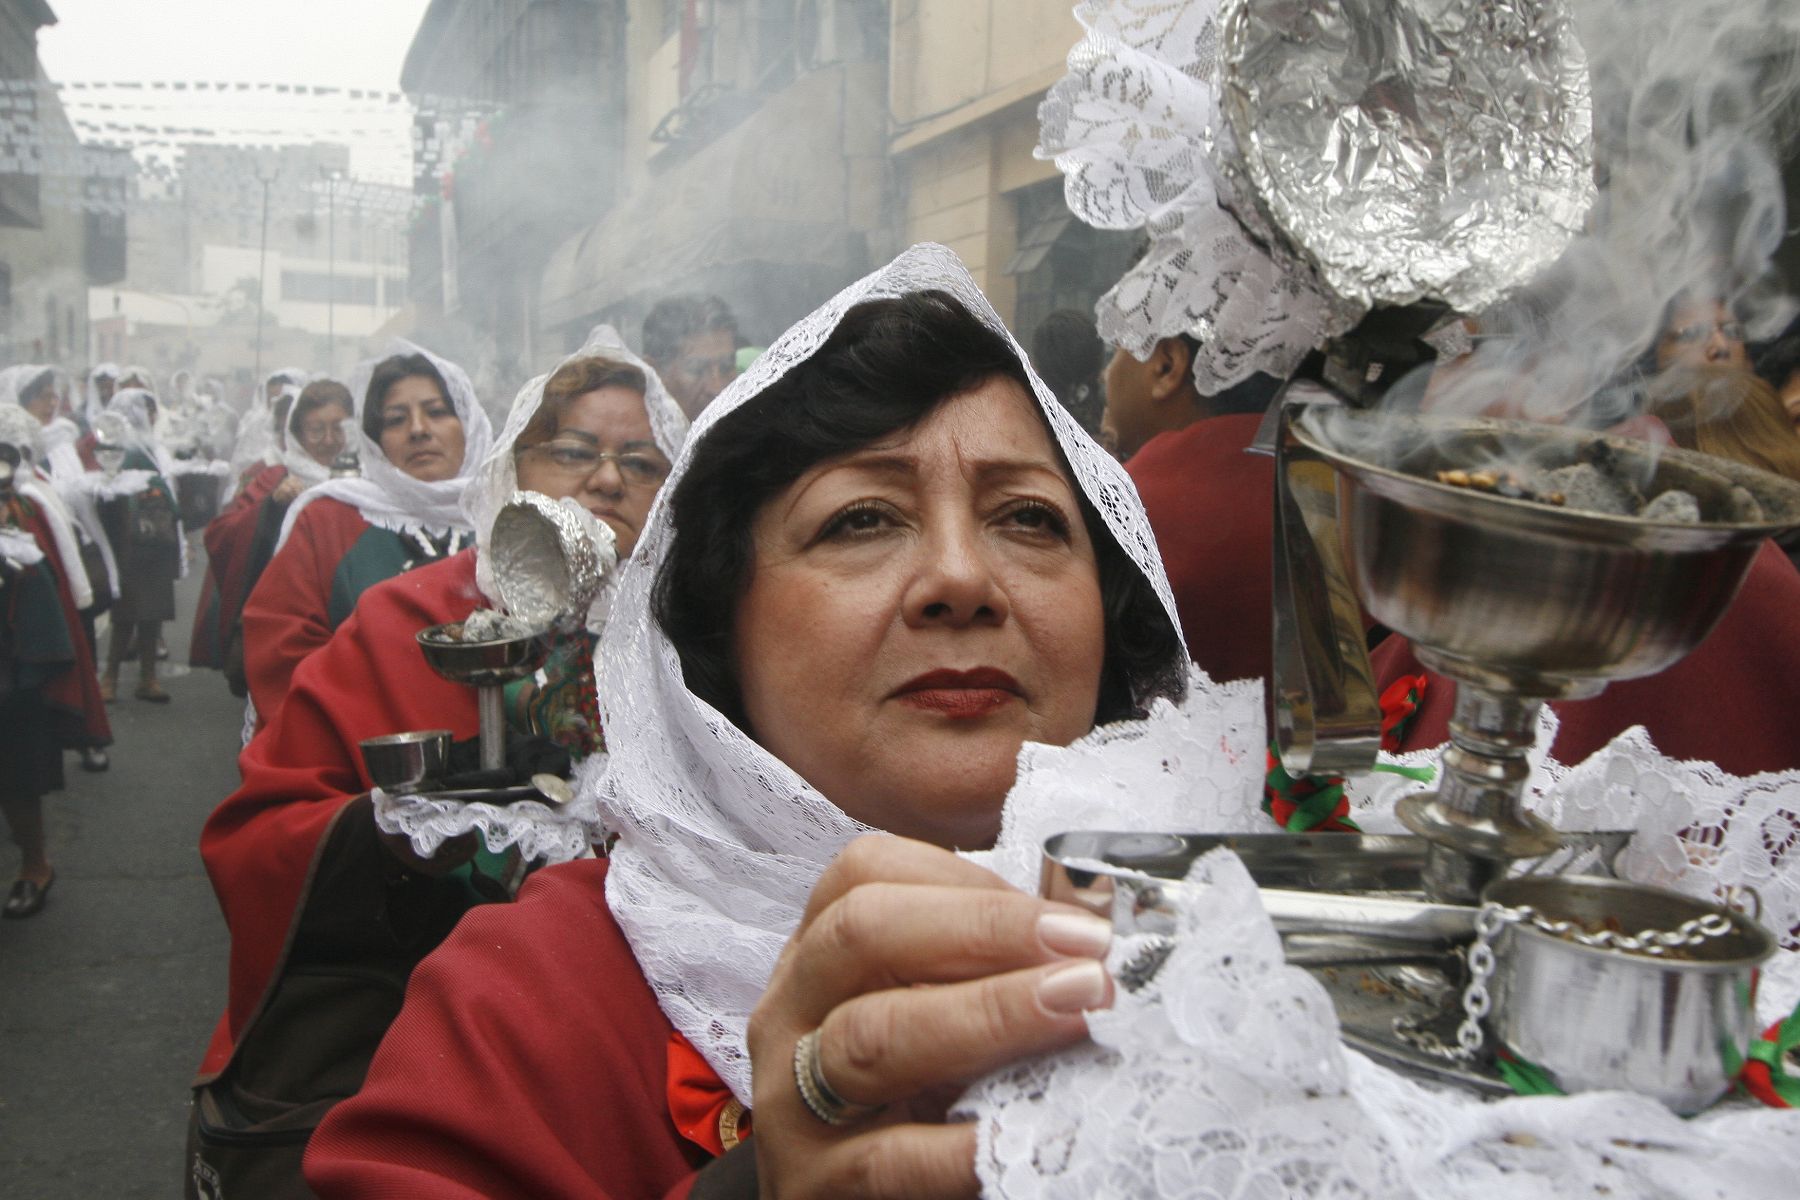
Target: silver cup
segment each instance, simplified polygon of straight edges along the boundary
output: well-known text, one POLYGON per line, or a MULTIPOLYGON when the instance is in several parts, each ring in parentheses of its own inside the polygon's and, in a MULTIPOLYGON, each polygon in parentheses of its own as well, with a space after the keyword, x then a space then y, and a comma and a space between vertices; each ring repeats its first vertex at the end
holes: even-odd
POLYGON ((374 783, 385 791, 402 794, 416 790, 426 781, 442 777, 447 763, 452 734, 447 729, 405 732, 366 739, 359 743, 364 762, 374 783))
POLYGON ((1691 919, 1721 913, 1731 920, 1732 931, 1684 949, 1681 957, 1655 957, 1578 943, 1523 924, 1508 924, 1496 938, 1489 1031, 1516 1056, 1544 1068, 1564 1092, 1623 1089, 1654 1097, 1682 1116, 1701 1111, 1728 1092, 1757 1030, 1755 1001, 1761 965, 1776 949, 1768 930, 1739 913, 1677 893, 1616 880, 1579 877, 1520 877, 1490 886, 1483 898, 1510 908, 1529 905, 1548 918, 1616 928, 1633 935, 1644 930, 1672 930, 1691 919))

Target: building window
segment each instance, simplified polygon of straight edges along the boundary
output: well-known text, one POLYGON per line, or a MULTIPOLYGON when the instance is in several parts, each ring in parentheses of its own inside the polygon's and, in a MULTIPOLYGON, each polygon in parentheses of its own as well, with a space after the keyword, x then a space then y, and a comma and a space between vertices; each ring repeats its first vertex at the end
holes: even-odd
POLYGON ((285 302, 334 303, 373 306, 377 304, 377 279, 372 276, 331 275, 327 273, 284 270, 281 275, 281 300, 285 302))
POLYGON ((1016 277, 1018 288, 1014 327, 1027 346, 1036 328, 1052 311, 1073 308, 1091 316, 1097 300, 1123 276, 1143 235, 1139 232, 1098 230, 1075 219, 1066 206, 1061 180, 1051 180, 1014 192, 1018 209, 1018 248, 1005 267, 1005 273, 1016 277))

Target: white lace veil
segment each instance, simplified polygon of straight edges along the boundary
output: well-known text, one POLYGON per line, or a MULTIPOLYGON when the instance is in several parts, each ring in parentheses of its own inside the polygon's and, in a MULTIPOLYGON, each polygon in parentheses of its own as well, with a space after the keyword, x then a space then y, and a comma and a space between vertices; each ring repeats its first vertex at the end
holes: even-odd
POLYGON ((87 375, 85 382, 83 402, 83 418, 90 427, 104 410, 105 406, 99 395, 98 383, 102 378, 116 380, 120 374, 118 364, 111 362, 102 362, 91 368, 87 375))
POLYGON ((156 395, 146 389, 128 388, 117 391, 104 411, 124 417, 129 446, 142 452, 151 460, 173 495, 177 492, 175 461, 157 436, 155 419, 152 415, 158 404, 156 395))
POLYGON ((298 390, 308 381, 308 374, 295 366, 272 371, 259 381, 236 427, 236 437, 231 456, 232 466, 240 472, 261 461, 274 465, 270 455, 276 449, 273 431, 273 405, 267 394, 268 383, 278 380, 298 390))
POLYGON ((303 447, 298 434, 298 422, 302 415, 298 401, 303 389, 295 388, 290 384, 283 388, 283 395, 292 392, 294 401, 290 405, 286 422, 284 444, 277 449, 281 462, 292 476, 296 477, 308 488, 326 482, 331 476, 330 465, 318 463, 303 447))
POLYGON ((463 368, 410 342, 396 339, 382 356, 360 362, 349 383, 355 408, 356 440, 361 472, 359 477, 334 479, 308 490, 293 502, 284 520, 279 542, 284 544, 301 510, 321 497, 332 497, 356 508, 371 525, 398 532, 419 529, 434 535, 471 529, 462 508, 463 494, 481 463, 487 459, 493 444, 492 427, 463 368), (369 381, 376 367, 388 357, 422 355, 438 370, 464 431, 464 457, 455 477, 447 480, 425 481, 412 478, 386 458, 379 445, 363 431, 362 420, 369 381))
POLYGON ((1084 433, 1037 377, 1019 346, 954 253, 938 245, 921 245, 849 288, 783 335, 701 415, 652 511, 635 553, 621 570, 618 596, 598 654, 598 686, 612 763, 600 787, 604 817, 620 835, 607 882, 608 901, 665 1013, 744 1103, 750 1100, 745 1024, 820 872, 849 841, 867 831, 686 688, 675 649, 655 624, 650 605, 653 582, 673 543, 668 502, 696 451, 719 421, 816 353, 851 306, 928 289, 944 290, 1006 340, 1025 367, 1036 399, 1081 488, 1125 553, 1152 583, 1172 626, 1179 627, 1157 548, 1134 488, 1120 466, 1084 433))
MULTIPOLYGON (((514 446, 539 409, 549 380, 564 366, 585 358, 602 358, 642 370, 646 381, 645 405, 654 440, 665 457, 674 462, 687 435, 688 421, 651 367, 627 347, 612 325, 595 326, 578 351, 561 360, 554 369, 530 380, 517 395, 498 438, 470 482, 463 499, 464 510, 484 552, 495 518, 518 486, 514 446)), ((491 603, 500 603, 486 553, 477 557, 477 584, 491 603)))

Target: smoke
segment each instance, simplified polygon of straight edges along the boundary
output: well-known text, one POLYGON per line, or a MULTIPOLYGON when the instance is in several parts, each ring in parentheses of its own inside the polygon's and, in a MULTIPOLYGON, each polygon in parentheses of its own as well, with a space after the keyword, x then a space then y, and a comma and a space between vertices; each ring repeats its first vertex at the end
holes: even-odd
MULTIPOLYGON (((1792 136, 1800 91, 1800 6, 1788 0, 1575 0, 1577 26, 1590 57, 1599 199, 1585 230, 1553 267, 1520 294, 1479 319, 1481 337, 1472 356, 1429 381, 1431 409, 1607 425, 1633 414, 1637 383, 1652 365, 1653 346, 1669 312, 1678 301, 1724 302, 1752 340, 1774 336, 1796 311, 1771 266, 1787 225, 1778 139, 1792 136)), ((1390 400, 1417 402, 1427 381, 1406 379, 1390 400)))

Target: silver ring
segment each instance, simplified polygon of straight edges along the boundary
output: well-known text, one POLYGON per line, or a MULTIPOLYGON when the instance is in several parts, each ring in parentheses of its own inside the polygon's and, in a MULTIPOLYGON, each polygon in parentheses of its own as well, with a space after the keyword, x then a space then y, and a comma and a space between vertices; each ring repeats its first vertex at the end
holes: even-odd
POLYGON ((881 1106, 860 1104, 846 1101, 826 1081, 821 1066, 818 1028, 801 1036, 795 1045, 793 1065, 797 1090, 805 1106, 819 1121, 834 1127, 846 1127, 863 1121, 880 1111, 881 1106))

